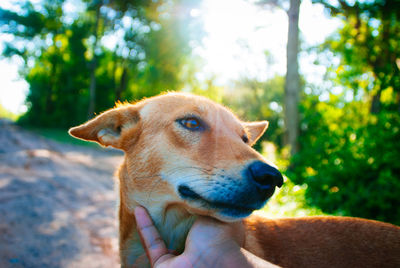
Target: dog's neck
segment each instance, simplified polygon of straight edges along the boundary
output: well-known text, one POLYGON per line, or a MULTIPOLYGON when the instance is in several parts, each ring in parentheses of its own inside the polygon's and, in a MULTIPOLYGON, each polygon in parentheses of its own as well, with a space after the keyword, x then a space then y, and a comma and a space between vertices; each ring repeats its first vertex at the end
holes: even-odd
MULTIPOLYGON (((183 251, 187 235, 196 218, 196 216, 189 214, 186 210, 174 205, 164 206, 161 201, 158 206, 156 201, 152 203, 151 207, 146 207, 157 228, 166 244, 168 249, 180 253, 183 251)), ((123 189, 123 185, 120 185, 119 229, 120 233, 120 249, 121 263, 123 267, 128 266, 130 267, 143 259, 146 260, 144 251, 138 234, 136 228, 136 222, 134 216, 133 209, 138 205, 143 205, 136 201, 134 196, 127 196, 123 189)), ((118 172, 121 180, 126 179, 128 175, 125 164, 123 164, 118 172)))

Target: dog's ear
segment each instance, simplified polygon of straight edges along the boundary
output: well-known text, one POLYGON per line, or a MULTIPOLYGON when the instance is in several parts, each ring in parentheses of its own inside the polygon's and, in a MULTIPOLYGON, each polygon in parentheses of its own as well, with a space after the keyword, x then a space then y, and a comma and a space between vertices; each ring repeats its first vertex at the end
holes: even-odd
POLYGON ((111 146, 118 149, 124 149, 123 138, 122 140, 123 133, 134 129, 137 125, 140 119, 140 116, 137 107, 134 105, 128 105, 122 107, 111 109, 95 117, 84 124, 74 127, 69 130, 69 134, 77 138, 89 141, 94 141, 104 146, 111 146))
POLYGON ((248 134, 248 142, 251 146, 255 144, 255 143, 264 133, 268 127, 269 123, 268 121, 261 121, 257 122, 244 122, 243 124, 248 134))

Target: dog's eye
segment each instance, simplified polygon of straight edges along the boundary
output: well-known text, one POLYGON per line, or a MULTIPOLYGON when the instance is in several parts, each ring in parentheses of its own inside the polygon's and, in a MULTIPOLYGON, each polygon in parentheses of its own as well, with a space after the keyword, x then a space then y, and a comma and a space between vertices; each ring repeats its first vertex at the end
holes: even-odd
POLYGON ((198 119, 194 118, 187 118, 185 119, 181 119, 177 121, 184 127, 190 130, 197 130, 201 129, 201 125, 198 119))
POLYGON ((242 137, 243 142, 248 143, 248 142, 249 141, 247 136, 245 133, 242 137))

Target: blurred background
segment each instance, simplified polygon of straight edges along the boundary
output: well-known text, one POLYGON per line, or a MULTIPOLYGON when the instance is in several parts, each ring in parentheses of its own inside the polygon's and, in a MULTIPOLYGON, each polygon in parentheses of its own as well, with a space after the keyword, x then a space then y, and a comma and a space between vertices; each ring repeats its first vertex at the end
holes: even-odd
POLYGON ((109 266, 119 261, 114 257, 117 246, 113 211, 112 170, 122 158, 121 153, 72 140, 66 132, 68 128, 82 123, 119 102, 140 100, 169 90, 189 92, 206 96, 229 107, 244 120, 269 120, 269 130, 255 147, 278 165, 287 177, 285 184, 262 211, 270 217, 332 214, 363 217, 400 225, 400 0, 232 0, 35 0, 27 1, 1 0, 0 5, 0 113, 0 209, 9 220, 0 224, 1 241, 8 241, 0 250, 5 258, 4 266, 48 265, 55 266, 103 265, 104 261, 98 264, 92 261, 110 255, 109 266), (26 255, 21 257, 12 250, 21 246, 19 238, 27 226, 35 228, 43 244, 54 248, 71 246, 61 238, 69 232, 74 233, 77 221, 81 232, 86 223, 88 232, 74 236, 78 239, 86 235, 89 245, 70 248, 71 256, 63 257, 54 254, 54 263, 39 262, 47 251, 40 251, 34 242, 23 249, 26 255), (49 235, 43 238, 42 226, 56 230, 60 237, 49 235), (90 186, 96 189, 96 194, 89 194, 84 190, 90 186), (82 247, 86 248, 86 256, 96 256, 89 260, 84 260, 82 247), (17 211, 29 211, 28 215, 10 215, 17 211), (102 181, 101 187, 88 174, 102 181), (39 209, 47 204, 46 213, 39 209), (99 201, 106 207, 100 210, 99 201), (67 214, 58 215, 64 208, 67 214))

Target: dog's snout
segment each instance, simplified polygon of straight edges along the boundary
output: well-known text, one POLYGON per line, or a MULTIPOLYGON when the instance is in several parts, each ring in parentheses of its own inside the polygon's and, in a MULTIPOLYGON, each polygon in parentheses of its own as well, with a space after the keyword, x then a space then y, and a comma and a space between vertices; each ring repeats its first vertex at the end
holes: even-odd
POLYGON ((250 180, 251 178, 260 188, 269 189, 267 188, 272 188, 276 186, 281 187, 283 183, 283 178, 281 173, 275 168, 271 166, 260 161, 256 161, 254 162, 248 166, 248 172, 250 176, 250 180))

